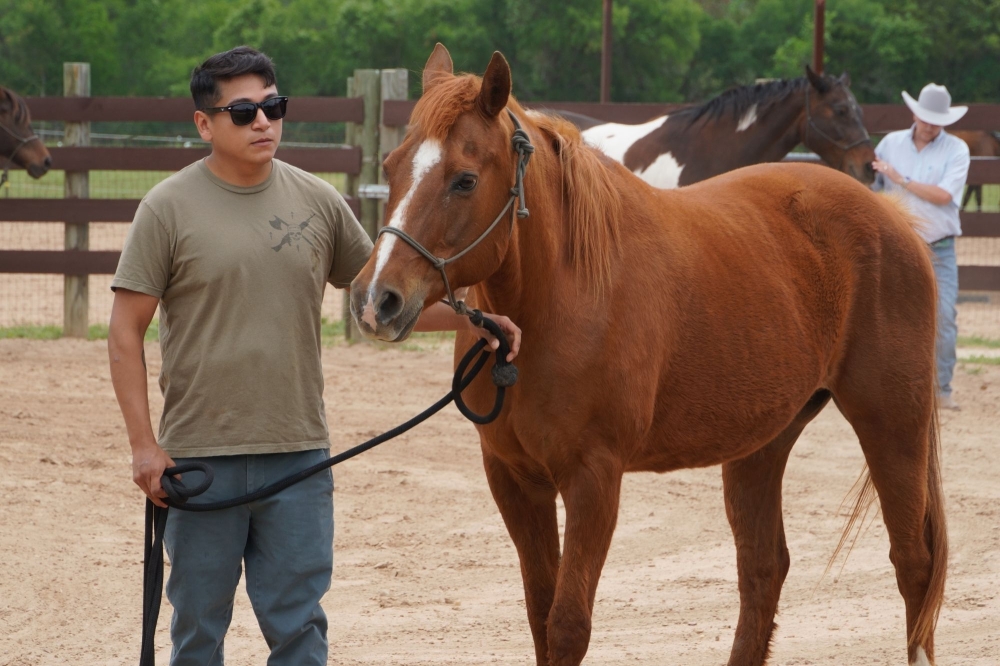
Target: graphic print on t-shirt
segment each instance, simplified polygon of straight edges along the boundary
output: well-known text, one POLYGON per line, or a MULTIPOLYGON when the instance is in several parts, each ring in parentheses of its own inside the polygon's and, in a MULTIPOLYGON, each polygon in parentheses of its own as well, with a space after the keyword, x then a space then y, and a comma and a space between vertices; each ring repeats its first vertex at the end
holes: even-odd
MULTIPOLYGON (((310 236, 306 229, 310 221, 316 214, 314 213, 300 223, 293 222, 289 223, 276 215, 269 222, 270 226, 278 232, 284 232, 278 244, 272 247, 275 252, 279 252, 284 246, 295 247, 298 251, 303 241, 315 249, 314 243, 310 240, 310 236)), ((269 232, 269 237, 273 241, 275 237, 275 232, 269 232)), ((293 219, 295 215, 293 211, 290 215, 293 219)))

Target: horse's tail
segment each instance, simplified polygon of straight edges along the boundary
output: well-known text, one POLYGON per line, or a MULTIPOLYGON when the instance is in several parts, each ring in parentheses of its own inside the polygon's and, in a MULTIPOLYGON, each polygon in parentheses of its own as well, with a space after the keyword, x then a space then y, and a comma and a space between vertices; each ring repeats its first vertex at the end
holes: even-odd
POLYGON ((941 471, 940 450, 940 431, 936 398, 935 400, 928 442, 929 446, 927 476, 927 503, 925 511, 924 535, 931 558, 931 575, 921 609, 908 642, 910 646, 930 645, 934 634, 943 600, 946 577, 948 546, 941 471))

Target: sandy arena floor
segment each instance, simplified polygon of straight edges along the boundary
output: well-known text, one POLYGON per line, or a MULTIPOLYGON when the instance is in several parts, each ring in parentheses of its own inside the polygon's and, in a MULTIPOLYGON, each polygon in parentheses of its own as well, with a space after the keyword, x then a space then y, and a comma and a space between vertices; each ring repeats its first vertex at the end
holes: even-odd
MULTIPOLYGON (((108 375, 104 342, 0 340, 0 666, 136 664, 139 650, 143 501, 131 480, 129 448, 108 375)), ((408 435, 336 468, 336 566, 333 585, 324 603, 331 622, 330 664, 534 664, 516 555, 488 491, 473 427, 452 407, 408 435)), ((726 663, 738 609, 734 549, 723 509, 719 469, 710 469, 627 476, 618 531, 599 587, 588 664, 712 665, 726 663)), ((864 533, 844 567, 821 575, 843 527, 838 508, 861 468, 861 453, 851 429, 834 408, 828 408, 806 431, 793 452, 785 479, 785 512, 792 567, 784 588, 772 663, 784 665, 905 664, 903 606, 888 558, 888 541, 879 519, 864 533)), ((965 409, 943 415, 944 472, 952 544, 947 598, 937 634, 939 665, 995 666, 1000 659, 1000 366, 965 366, 956 377, 956 396, 965 409)), ((383 350, 361 345, 326 350, 327 408, 336 450, 344 449, 417 413, 446 392, 451 377, 448 345, 421 351, 383 350)), ((267 652, 245 594, 241 591, 226 647, 229 665, 264 664, 267 652)), ((159 664, 167 664, 169 607, 165 600, 157 639, 159 664)), ((147 345, 151 376, 159 369, 158 345, 147 345)), ((150 397, 157 416, 162 401, 152 380, 150 397)))

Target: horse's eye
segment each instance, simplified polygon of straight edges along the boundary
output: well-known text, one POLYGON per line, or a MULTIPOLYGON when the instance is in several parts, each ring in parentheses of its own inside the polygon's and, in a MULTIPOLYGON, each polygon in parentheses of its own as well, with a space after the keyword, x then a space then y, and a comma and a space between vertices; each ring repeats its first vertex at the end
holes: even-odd
POLYGON ((478 180, 474 174, 468 173, 462 173, 453 181, 453 189, 460 192, 471 192, 476 187, 478 180))

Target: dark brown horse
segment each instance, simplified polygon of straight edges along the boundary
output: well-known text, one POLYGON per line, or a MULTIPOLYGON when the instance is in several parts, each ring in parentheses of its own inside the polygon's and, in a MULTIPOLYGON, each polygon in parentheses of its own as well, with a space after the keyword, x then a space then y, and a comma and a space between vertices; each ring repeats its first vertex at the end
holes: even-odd
POLYGON ((11 90, 0 86, 0 173, 0 183, 6 181, 8 169, 14 165, 26 168, 30 176, 37 179, 45 175, 51 166, 51 156, 40 139, 34 133, 31 126, 30 112, 24 100, 11 90))
POLYGON ((846 73, 837 78, 817 75, 807 66, 805 77, 734 88, 703 104, 682 109, 639 125, 602 123, 578 114, 558 112, 580 128, 587 143, 597 147, 653 186, 668 189, 690 184, 742 167, 760 163, 780 161, 800 143, 815 152, 828 164, 868 185, 875 179, 871 164, 875 157, 872 145, 863 123, 862 112, 849 88, 850 82, 846 73))
MULTIPOLYGON (((947 554, 935 415, 935 282, 928 250, 896 205, 829 167, 777 164, 746 168, 688 188, 657 190, 583 142, 567 121, 525 111, 511 96, 511 71, 497 52, 483 77, 453 75, 450 54, 438 44, 423 72, 424 93, 414 111, 406 139, 384 162, 391 190, 387 211, 393 228, 408 235, 384 234, 352 286, 351 310, 365 334, 385 340, 404 340, 423 309, 446 293, 442 275, 410 242, 441 258, 453 257, 481 241, 444 269, 452 287, 472 286, 470 300, 487 311, 507 314, 522 327, 521 378, 496 422, 478 427, 487 480, 519 555, 528 616, 538 665, 577 666, 587 653, 597 584, 614 533, 623 473, 722 465, 726 509, 736 543, 741 607, 729 664, 759 666, 767 659, 780 592, 789 564, 781 508, 781 479, 792 446, 804 428, 832 398, 855 429, 869 468, 861 497, 872 498, 877 488, 905 613, 910 664, 933 664, 934 631, 943 593, 947 554), (530 217, 521 221, 503 214, 519 164, 516 118, 535 148, 523 180, 530 217), (565 538, 560 548, 556 495, 565 504, 565 538), (493 219, 503 220, 484 236, 493 219)), ((470 406, 482 412, 492 404, 492 384, 478 378, 467 391, 470 406)), ((459 354, 472 343, 472 333, 461 332, 455 342, 459 354)), ((869 506, 859 499, 854 515, 869 506)))
MULTIPOLYGON (((970 157, 1000 157, 1000 135, 994 132, 974 130, 958 130, 949 132, 966 142, 970 150, 970 157)), ((968 184, 962 203, 962 209, 965 209, 970 199, 974 196, 976 200, 976 211, 982 211, 982 184, 968 184)))

